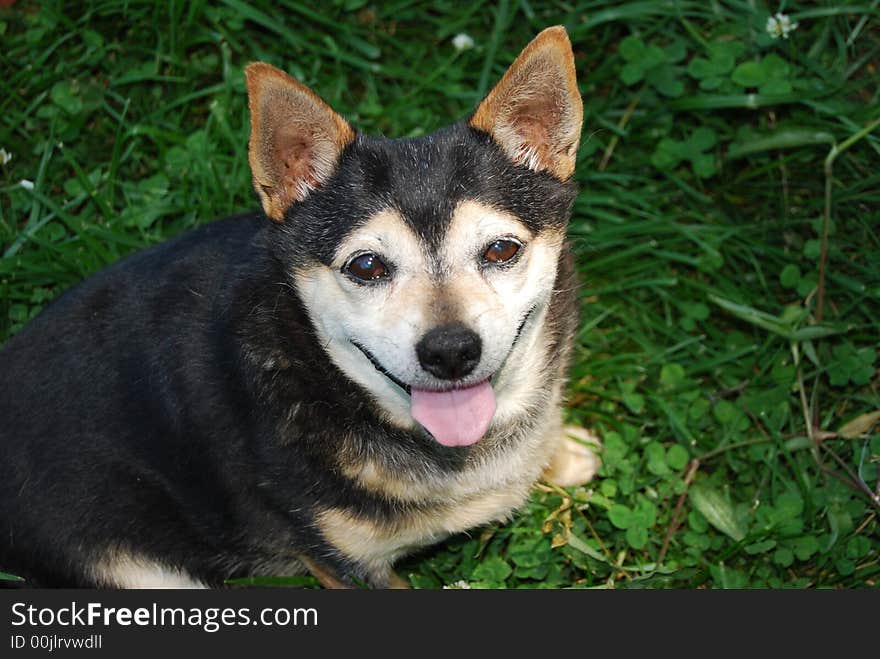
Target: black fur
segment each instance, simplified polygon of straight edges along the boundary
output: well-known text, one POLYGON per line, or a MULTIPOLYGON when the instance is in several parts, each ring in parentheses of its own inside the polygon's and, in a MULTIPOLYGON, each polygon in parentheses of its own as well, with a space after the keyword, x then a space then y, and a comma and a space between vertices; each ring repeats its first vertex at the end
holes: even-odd
MULTIPOLYGON (((511 164, 487 136, 460 124, 422 139, 401 140, 358 137, 344 152, 335 175, 319 190, 291 208, 280 225, 256 213, 218 221, 112 265, 64 294, 0 349, 0 570, 20 575, 37 586, 95 586, 88 567, 105 552, 120 547, 183 569, 211 586, 231 577, 273 573, 300 554, 316 557, 336 573, 368 578, 362 566, 351 564, 323 540, 312 518, 318 506, 340 507, 377 520, 398 515, 402 506, 365 491, 339 473, 339 452, 384 456, 403 469, 455 471, 472 451, 492 447, 446 448, 420 433, 404 433, 380 421, 368 394, 346 379, 324 354, 289 279, 292 266, 331 261, 335 244, 377 209, 395 206, 429 246, 438 244, 456 201, 471 197, 514 213, 533 229, 565 225, 575 193, 574 186, 511 164), (295 425, 286 421, 293 407, 298 409, 295 425)), ((563 255, 554 314, 559 349, 574 317, 568 254, 563 255)))
POLYGON ((536 173, 512 163, 486 134, 462 124, 457 124, 422 138, 396 140, 359 135, 342 155, 339 169, 325 190, 291 207, 282 226, 297 246, 293 251, 329 264, 335 247, 347 234, 379 210, 394 207, 428 246, 437 246, 445 232, 456 204, 464 198, 479 200, 516 215, 533 231, 566 225, 576 191, 573 183, 563 183, 546 173, 536 173))

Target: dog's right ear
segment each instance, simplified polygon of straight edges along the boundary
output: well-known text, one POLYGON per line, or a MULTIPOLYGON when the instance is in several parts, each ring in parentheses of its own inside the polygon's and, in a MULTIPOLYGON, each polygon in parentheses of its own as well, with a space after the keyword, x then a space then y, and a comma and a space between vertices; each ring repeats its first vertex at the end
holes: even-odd
POLYGON ((568 180, 574 171, 583 118, 583 106, 576 79, 574 55, 568 35, 562 25, 544 29, 519 55, 496 85, 481 103, 470 120, 471 127, 489 134, 513 162, 537 171, 545 171, 563 181, 568 180))
POLYGON ((322 184, 334 173, 341 152, 356 136, 348 123, 307 87, 273 66, 260 62, 250 64, 245 68, 251 123, 249 158, 254 187, 260 198, 266 215, 277 222, 283 221, 285 212, 293 203, 301 201, 322 184))

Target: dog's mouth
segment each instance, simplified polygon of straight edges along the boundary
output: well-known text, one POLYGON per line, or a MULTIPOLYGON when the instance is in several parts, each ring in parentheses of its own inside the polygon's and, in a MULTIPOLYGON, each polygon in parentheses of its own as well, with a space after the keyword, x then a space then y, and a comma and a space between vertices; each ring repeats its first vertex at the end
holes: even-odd
POLYGON ((372 353, 358 342, 351 340, 352 344, 361 351, 364 355, 380 373, 410 396, 412 417, 428 431, 438 443, 448 447, 467 446, 474 444, 485 435, 495 413, 496 403, 494 392, 488 379, 474 385, 443 390, 434 390, 417 388, 405 383, 388 371, 372 353))
MULTIPOLYGON (((493 376, 479 383, 442 390, 416 388, 402 381, 385 368, 379 360, 364 346, 352 339, 351 343, 370 361, 374 368, 408 395, 411 400, 411 416, 421 425, 441 444, 448 447, 469 446, 480 440, 486 433, 493 419, 497 406, 495 395, 491 382, 493 376)), ((538 306, 528 312, 517 330, 508 355, 512 352, 528 320, 538 306)), ((498 373, 507 362, 506 357, 498 373)))
POLYGON ((373 354, 358 342, 350 338, 350 341, 371 363, 378 372, 379 372, 405 392, 406 394, 411 395, 412 391, 412 387, 399 379, 389 372, 373 354))

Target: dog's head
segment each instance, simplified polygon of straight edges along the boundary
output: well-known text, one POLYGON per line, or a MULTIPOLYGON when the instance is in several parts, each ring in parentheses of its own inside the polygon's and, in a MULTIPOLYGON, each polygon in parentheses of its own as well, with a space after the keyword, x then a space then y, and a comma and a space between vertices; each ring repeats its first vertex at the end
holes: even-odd
POLYGON ((480 439, 493 421, 500 423, 515 415, 529 397, 530 375, 547 357, 542 334, 575 190, 571 181, 581 129, 582 111, 570 42, 562 27, 545 29, 528 45, 468 120, 418 139, 389 139, 361 136, 309 89, 272 66, 256 62, 246 69, 252 125, 249 155, 254 184, 267 216, 277 223, 291 278, 328 356, 349 378, 370 392, 389 420, 403 428, 420 424, 445 446, 469 445, 480 439))

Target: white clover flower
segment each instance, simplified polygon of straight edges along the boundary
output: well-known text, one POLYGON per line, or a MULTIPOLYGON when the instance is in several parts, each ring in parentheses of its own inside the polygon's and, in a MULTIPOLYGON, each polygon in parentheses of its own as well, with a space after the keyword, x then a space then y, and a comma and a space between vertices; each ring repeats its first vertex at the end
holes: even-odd
POLYGON ((472 589, 469 583, 463 580, 461 580, 449 585, 444 585, 442 589, 472 589))
POLYGON ((473 38, 469 35, 465 33, 459 33, 453 38, 452 43, 455 49, 460 52, 471 49, 473 48, 475 44, 473 38))
POLYGON ((34 184, 31 180, 23 179, 19 181, 20 188, 21 187, 30 191, 34 189, 34 184))
POLYGON ((766 30, 770 37, 774 39, 782 38, 787 40, 790 33, 794 31, 800 24, 796 22, 792 22, 788 16, 778 11, 775 15, 768 18, 766 26, 766 30))
POLYGON ((0 165, 5 165, 12 160, 12 154, 6 151, 5 148, 0 148, 0 165))

